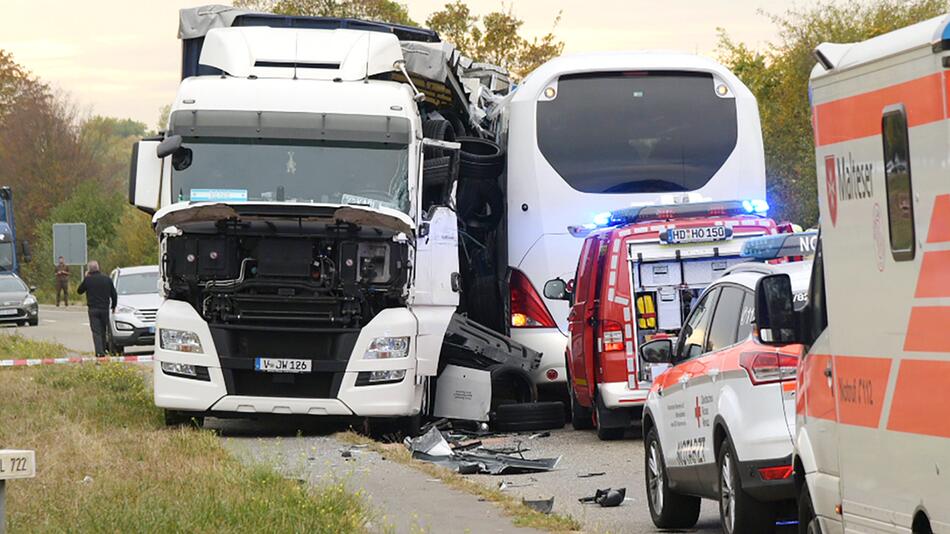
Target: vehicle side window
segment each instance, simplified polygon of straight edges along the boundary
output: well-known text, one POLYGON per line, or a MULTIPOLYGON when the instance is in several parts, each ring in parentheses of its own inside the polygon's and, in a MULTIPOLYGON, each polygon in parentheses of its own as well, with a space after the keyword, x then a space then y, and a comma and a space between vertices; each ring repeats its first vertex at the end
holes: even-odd
POLYGON ((808 302, 803 312, 806 318, 807 330, 806 340, 808 345, 812 345, 826 327, 828 322, 826 308, 825 281, 823 271, 823 255, 821 238, 819 238, 810 280, 808 302))
POLYGON ((737 334, 737 341, 741 342, 747 339, 752 333, 755 315, 755 298, 754 293, 744 291, 744 297, 741 312, 739 316, 739 324, 737 334))
POLYGON ((736 343, 738 326, 744 297, 744 291, 738 287, 725 286, 721 290, 709 331, 705 352, 709 352, 721 350, 736 343))
POLYGON ((719 294, 719 289, 715 288, 704 296, 695 307, 687 319, 680 333, 676 354, 676 362, 683 361, 701 355, 704 351, 707 330, 712 312, 719 294))
POLYGON ((911 176, 911 164, 909 150, 909 140, 906 114, 902 104, 885 110, 882 119, 882 131, 889 234, 892 254, 895 261, 909 261, 915 257, 915 233, 913 211, 913 196, 911 176))

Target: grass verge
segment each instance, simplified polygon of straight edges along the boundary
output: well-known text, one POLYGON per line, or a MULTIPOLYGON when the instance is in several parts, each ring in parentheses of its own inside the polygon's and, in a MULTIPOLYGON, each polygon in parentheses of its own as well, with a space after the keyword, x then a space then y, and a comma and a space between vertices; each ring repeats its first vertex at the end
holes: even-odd
POLYGON ((383 444, 365 436, 352 432, 344 432, 336 435, 337 438, 348 443, 365 445, 379 454, 385 454, 388 459, 413 467, 441 481, 451 487, 472 494, 497 505, 511 518, 516 526, 533 528, 555 532, 566 532, 579 531, 583 526, 569 515, 553 514, 543 514, 529 508, 514 496, 466 478, 462 475, 441 466, 413 459, 410 452, 401 444, 383 444))
MULTIPOLYGON (((155 408, 141 367, 124 364, 86 364, 0 369, 0 448, 36 449, 37 478, 13 481, 7 485, 7 509, 10 532, 360 532, 365 530, 370 515, 361 499, 345 490, 340 483, 314 489, 285 478, 265 466, 245 467, 227 453, 211 431, 164 428, 159 410, 155 408)), ((26 352, 47 350, 22 339, 0 337, 0 354, 14 350, 20 358, 26 352)))

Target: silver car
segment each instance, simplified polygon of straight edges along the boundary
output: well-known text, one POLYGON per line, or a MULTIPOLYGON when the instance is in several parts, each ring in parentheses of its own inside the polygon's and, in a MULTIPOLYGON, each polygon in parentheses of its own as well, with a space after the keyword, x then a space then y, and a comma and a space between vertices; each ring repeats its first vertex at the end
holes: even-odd
POLYGON ((110 325, 107 335, 107 351, 116 354, 122 354, 126 347, 140 345, 153 345, 155 333, 155 317, 162 300, 158 290, 159 278, 158 265, 117 268, 110 275, 115 286, 118 298, 116 307, 110 318, 110 325))
POLYGON ((0 278, 0 322, 12 322, 22 325, 36 326, 39 320, 38 313, 38 302, 32 293, 36 288, 32 286, 28 286, 20 277, 12 273, 1 273, 0 278))

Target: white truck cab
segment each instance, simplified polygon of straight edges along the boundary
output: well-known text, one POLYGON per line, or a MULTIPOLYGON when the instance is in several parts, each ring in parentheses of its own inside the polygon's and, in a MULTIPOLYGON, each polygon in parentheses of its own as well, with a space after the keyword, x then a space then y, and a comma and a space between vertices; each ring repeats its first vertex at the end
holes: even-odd
POLYGON ((441 372, 440 351, 460 301, 458 220, 452 208, 451 157, 441 157, 460 148, 449 139, 424 140, 423 125, 432 94, 419 92, 405 66, 408 53, 425 45, 430 66, 444 57, 442 74, 452 87, 459 56, 450 46, 424 43, 405 49, 395 33, 413 31, 437 40, 434 32, 396 27, 378 31, 374 24, 344 19, 306 19, 332 28, 268 27, 274 16, 240 19, 246 12, 200 8, 182 11, 182 38, 190 39, 183 55, 190 72, 182 79, 163 137, 139 142, 134 150, 130 200, 141 209, 154 213, 153 222, 160 239, 162 304, 156 316, 155 401, 171 424, 208 415, 298 414, 373 417, 415 417, 423 410, 430 380, 441 372), (444 164, 441 194, 432 196, 423 161, 444 164), (198 47, 185 32, 200 28, 198 47), (358 22, 369 29, 349 29, 358 22), (250 21, 265 25, 244 27, 250 21))

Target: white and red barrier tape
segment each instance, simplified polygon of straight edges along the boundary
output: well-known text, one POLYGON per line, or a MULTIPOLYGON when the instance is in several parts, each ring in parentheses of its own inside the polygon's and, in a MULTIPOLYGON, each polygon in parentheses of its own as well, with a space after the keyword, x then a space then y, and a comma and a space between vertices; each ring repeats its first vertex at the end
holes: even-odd
POLYGON ((120 356, 96 358, 92 357, 47 358, 41 359, 12 359, 0 360, 0 367, 29 366, 74 363, 99 362, 145 363, 153 361, 153 355, 144 355, 142 356, 120 356))

